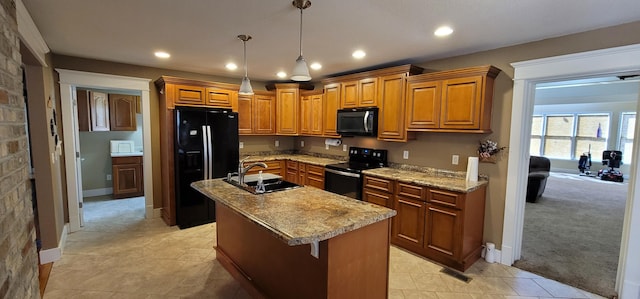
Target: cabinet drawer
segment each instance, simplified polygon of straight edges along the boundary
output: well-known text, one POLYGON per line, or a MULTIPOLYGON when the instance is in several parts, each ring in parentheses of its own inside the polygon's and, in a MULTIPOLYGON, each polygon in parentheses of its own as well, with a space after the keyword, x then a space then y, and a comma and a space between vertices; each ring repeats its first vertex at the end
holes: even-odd
POLYGON ((430 189, 428 192, 428 201, 431 203, 438 204, 451 207, 459 207, 462 203, 463 194, 447 191, 435 189, 430 189))
POLYGON ((126 156, 122 157, 112 157, 112 164, 116 165, 129 164, 142 164, 142 157, 140 156, 126 156))
POLYGON ((298 163, 297 161, 293 161, 287 160, 286 163, 286 167, 287 169, 296 170, 297 172, 298 168, 298 163))
MULTIPOLYGON (((260 170, 264 173, 269 173, 276 174, 282 176, 283 176, 282 169, 282 165, 281 161, 260 161, 265 163, 268 167, 269 168, 255 167, 253 168, 248 171, 247 174, 257 174, 260 170)), ((245 162, 244 165, 247 165, 252 163, 245 162)))
POLYGON ((324 167, 320 166, 307 164, 306 168, 307 176, 312 177, 312 176, 316 177, 320 177, 323 178, 324 176, 324 167))
POLYGON ((379 192, 381 191, 365 188, 364 187, 363 194, 363 201, 372 203, 390 208, 393 208, 393 199, 391 194, 384 192, 379 192))
POLYGON ((368 176, 364 176, 363 186, 366 188, 374 189, 383 191, 391 193, 393 193, 393 182, 395 182, 391 180, 374 177, 368 176))
POLYGON ((418 186, 398 182, 397 187, 397 195, 402 196, 406 198, 410 198, 423 201, 425 200, 424 196, 425 192, 425 188, 418 186))

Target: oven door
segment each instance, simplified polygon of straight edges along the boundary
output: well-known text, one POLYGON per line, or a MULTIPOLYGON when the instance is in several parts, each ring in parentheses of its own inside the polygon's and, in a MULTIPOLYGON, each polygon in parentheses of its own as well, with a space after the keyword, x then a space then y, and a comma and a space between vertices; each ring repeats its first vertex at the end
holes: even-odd
POLYGON ((334 193, 339 194, 356 199, 361 200, 362 198, 362 178, 361 174, 348 172, 325 168, 325 190, 334 193))

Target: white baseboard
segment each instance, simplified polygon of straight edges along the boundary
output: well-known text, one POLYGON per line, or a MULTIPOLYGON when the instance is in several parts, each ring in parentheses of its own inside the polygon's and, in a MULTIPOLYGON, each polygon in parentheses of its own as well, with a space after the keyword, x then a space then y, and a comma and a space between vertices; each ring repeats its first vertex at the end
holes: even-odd
POLYGON ((155 208, 157 209, 153 209, 153 218, 160 218, 161 216, 161 214, 162 208, 155 208))
POLYGON ((624 281, 622 288, 622 292, 621 292, 619 297, 620 299, 633 298, 640 298, 640 284, 633 282, 626 280, 628 281, 624 281))
POLYGON ((513 255, 513 248, 509 246, 505 246, 503 243, 502 247, 502 251, 500 251, 500 254, 497 255, 496 261, 500 262, 502 264, 510 266, 513 265, 514 260, 513 255), (503 256, 502 252, 505 252, 503 256))
POLYGON ((54 262, 60 259, 62 256, 66 242, 68 231, 68 224, 64 225, 62 233, 60 237, 60 241, 57 247, 39 251, 40 259, 40 263, 43 264, 54 262))
POLYGON ((113 188, 111 187, 107 188, 101 188, 97 189, 83 190, 82 192, 82 196, 85 197, 92 197, 97 196, 108 195, 113 193, 113 188))

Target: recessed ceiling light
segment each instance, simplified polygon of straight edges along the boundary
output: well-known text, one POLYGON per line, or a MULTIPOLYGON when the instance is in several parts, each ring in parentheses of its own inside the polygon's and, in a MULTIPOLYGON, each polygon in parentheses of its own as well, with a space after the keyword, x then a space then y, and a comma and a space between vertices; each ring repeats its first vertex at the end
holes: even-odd
POLYGON ((236 64, 231 62, 229 63, 228 63, 224 66, 229 70, 236 70, 238 68, 236 64))
POLYGON ((366 53, 364 51, 360 50, 357 50, 352 53, 353 58, 360 59, 366 56, 366 53))
POLYGON ((158 51, 154 53, 156 57, 161 58, 165 58, 165 59, 170 57, 171 55, 169 53, 161 51, 158 51))
POLYGON ((310 65, 311 69, 318 70, 322 68, 322 65, 319 63, 315 62, 310 65))
POLYGON ((276 73, 277 77, 281 78, 285 78, 287 77, 287 73, 283 71, 278 72, 277 75, 276 73))
POLYGON ((437 36, 442 37, 447 36, 453 33, 453 29, 451 27, 447 26, 442 26, 438 28, 437 28, 435 32, 433 33, 437 36))

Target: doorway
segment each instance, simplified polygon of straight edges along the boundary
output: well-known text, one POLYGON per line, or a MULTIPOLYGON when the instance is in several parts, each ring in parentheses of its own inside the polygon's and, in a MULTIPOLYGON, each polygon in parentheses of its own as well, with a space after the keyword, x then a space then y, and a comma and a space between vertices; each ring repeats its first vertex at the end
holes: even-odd
MULTIPOLYGON (((634 73, 640 72, 640 45, 627 46, 515 63, 513 63, 515 70, 513 93, 512 119, 522 119, 526 121, 511 123, 510 143, 511 155, 508 167, 501 263, 511 265, 516 260, 520 258, 521 252, 526 187, 530 140, 531 122, 536 84, 555 80, 634 73)), ((640 251, 640 205, 634 205, 636 194, 636 185, 640 184, 637 160, 640 156, 637 138, 635 138, 631 155, 633 163, 630 169, 630 186, 625 213, 616 288, 622 298, 635 298, 640 292, 640 269, 634 266, 640 263, 640 258, 630 253, 640 251)), ((636 135, 640 123, 636 123, 636 135)))
POLYGON ((56 69, 60 78, 60 88, 63 120, 71 120, 63 122, 63 130, 72 134, 64 134, 65 151, 64 149, 67 183, 67 192, 69 215, 69 232, 80 231, 82 224, 82 193, 80 159, 78 148, 78 120, 74 90, 78 87, 82 87, 112 90, 124 90, 140 93, 141 98, 143 137, 143 168, 145 203, 145 218, 159 217, 159 212, 154 212, 153 205, 152 160, 151 153, 151 120, 149 86, 150 79, 129 77, 68 70, 56 69))

